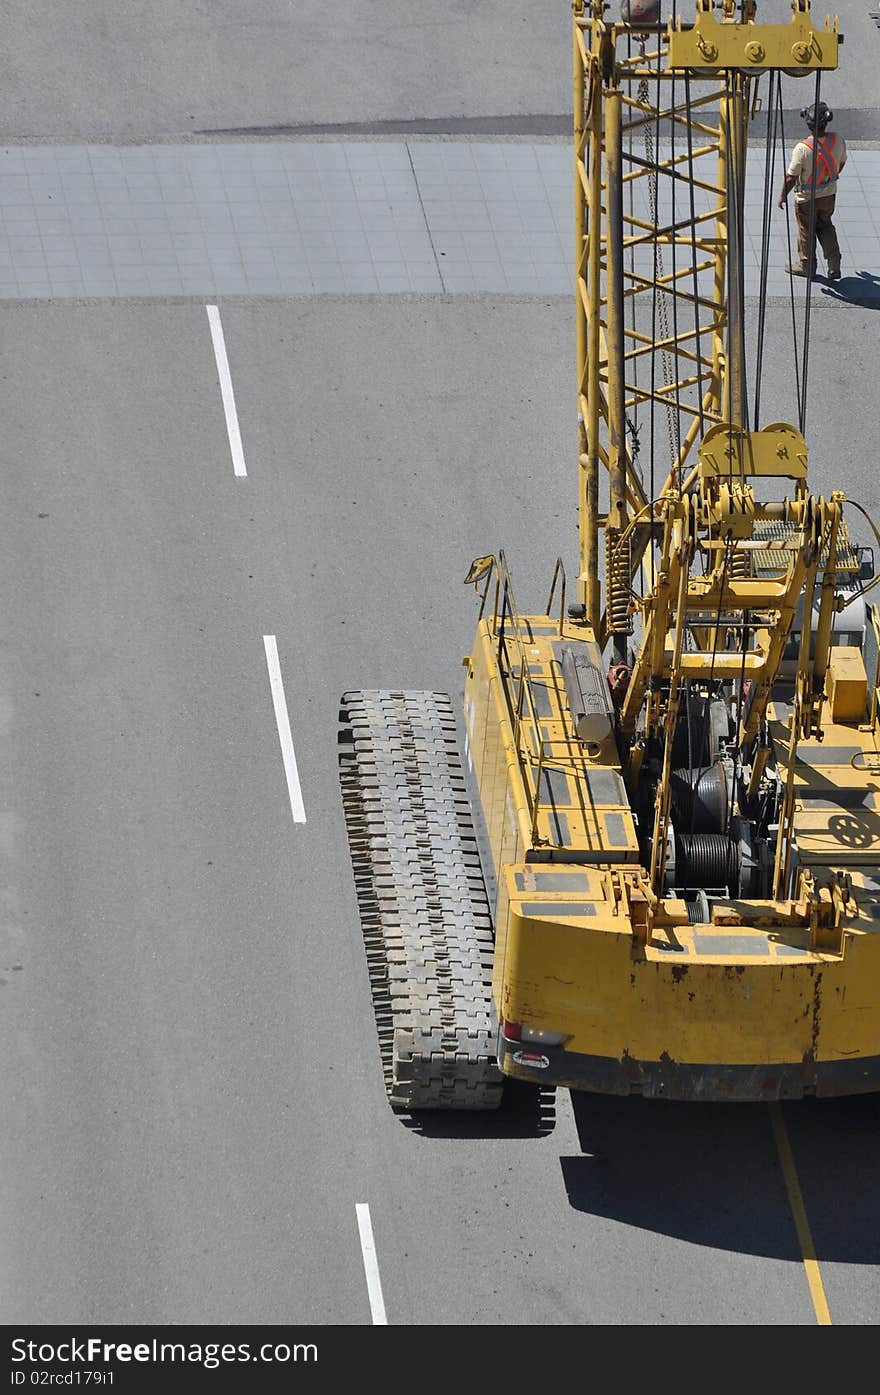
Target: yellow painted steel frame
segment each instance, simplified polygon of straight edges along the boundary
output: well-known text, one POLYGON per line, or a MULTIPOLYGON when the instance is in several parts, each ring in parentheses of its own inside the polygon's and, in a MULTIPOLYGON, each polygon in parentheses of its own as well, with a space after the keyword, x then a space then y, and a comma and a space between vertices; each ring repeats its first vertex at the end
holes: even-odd
MULTIPOLYGON (((859 850, 846 876, 829 876, 823 865, 847 859, 836 813, 810 813, 850 745, 862 753, 855 779, 866 800, 880 797, 880 737, 876 722, 856 736, 852 727, 828 728, 825 742, 803 745, 804 761, 829 762, 815 770, 799 761, 786 713, 770 710, 782 742, 784 763, 796 770, 794 819, 810 830, 816 857, 797 876, 794 894, 771 900, 716 903, 709 924, 690 924, 684 901, 655 897, 633 850, 632 824, 614 741, 586 750, 571 735, 558 663, 559 645, 589 650, 594 641, 585 626, 543 615, 524 616, 496 601, 481 620, 466 666, 465 717, 468 762, 477 780, 498 880, 493 993, 501 1025, 499 1059, 508 1076, 610 1093, 640 1093, 671 1098, 745 1100, 859 1092, 880 1087, 880 879, 859 850)), ((866 808, 862 831, 880 818, 866 808)))
POLYGON ((686 468, 703 431, 715 424, 742 426, 744 375, 741 357, 739 283, 727 275, 728 256, 741 260, 736 220, 728 218, 733 199, 742 198, 748 118, 758 76, 773 68, 801 76, 837 65, 838 23, 817 31, 810 22, 808 0, 795 0, 791 25, 756 25, 753 11, 745 23, 737 23, 733 0, 723 0, 720 23, 713 17, 711 0, 701 0, 692 27, 607 23, 603 0, 573 0, 574 156, 577 378, 579 417, 579 599, 598 638, 633 632, 627 604, 630 581, 647 547, 651 505, 626 440, 626 416, 641 403, 654 403, 667 413, 671 450, 662 493, 694 483, 686 468), (655 212, 659 181, 708 196, 709 208, 678 208, 674 221, 658 227, 625 206, 635 187, 650 187, 655 212), (636 269, 634 254, 641 248, 688 250, 687 264, 648 275, 636 269), (678 152, 662 159, 636 153, 633 138, 638 133, 650 143, 667 123, 678 133, 678 152), (639 361, 658 352, 664 365, 684 363, 686 370, 667 371, 662 382, 636 380, 639 361), (651 301, 658 307, 660 336, 637 327, 634 307, 651 301), (599 574, 599 526, 606 527, 607 590, 604 615, 599 574), (600 507, 600 464, 608 471, 608 509, 600 507), (693 161, 714 162, 712 177, 696 177, 693 161), (712 273, 711 294, 698 288, 700 273, 712 273), (684 85, 683 75, 700 81, 699 96, 684 85))
MULTIPOLYGON (((497 880, 494 997, 501 1025, 498 1061, 508 1075, 595 1090, 692 1098, 747 1100, 880 1089, 880 815, 880 659, 866 675, 830 647, 845 537, 841 495, 816 499, 807 492, 807 444, 795 429, 779 422, 753 433, 743 427, 744 377, 736 349, 741 305, 730 303, 726 259, 741 256, 728 215, 732 184, 742 193, 746 114, 754 73, 734 66, 743 51, 752 65, 780 63, 780 37, 734 21, 731 0, 724 0, 718 41, 703 3, 694 28, 707 93, 689 101, 650 102, 645 83, 664 84, 659 59, 676 37, 657 26, 632 53, 634 26, 606 24, 600 0, 589 15, 574 1, 574 39, 578 400, 580 409, 580 567, 577 588, 585 619, 519 614, 503 557, 478 559, 469 580, 485 580, 480 622, 467 666, 465 709, 468 761, 478 781, 497 880), (672 743, 680 688, 685 678, 704 678, 751 678, 750 707, 741 713, 740 743, 771 729, 784 793, 773 892, 769 899, 712 898, 708 922, 692 923, 687 903, 664 890, 672 743), (628 693, 606 739, 584 743, 573 728, 570 679, 573 654, 605 686, 601 653, 608 635, 626 633, 630 607, 612 594, 602 615, 597 528, 608 526, 609 579, 626 590, 649 540, 648 519, 659 547, 643 609, 643 635, 628 693), (623 187, 652 175, 675 179, 696 146, 715 161, 716 177, 698 182, 711 209, 660 229, 656 241, 695 249, 712 278, 712 295, 691 293, 678 272, 647 278, 624 264, 626 251, 654 241, 654 225, 624 210, 623 187), (664 738, 650 865, 644 867, 617 742, 635 731, 664 738), (656 500, 649 500, 626 442, 626 413, 639 401, 652 401, 674 416, 667 479, 656 500), (671 302, 688 303, 699 327, 663 332, 659 343, 624 319, 623 304, 659 287, 671 302), (627 133, 662 121, 687 130, 689 156, 639 161, 628 147, 627 133), (802 596, 804 612, 793 701, 786 710, 771 702, 771 690, 802 596), (634 365, 655 350, 691 364, 685 377, 639 386, 634 365), (755 499, 754 481, 774 477, 792 480, 794 497, 777 504, 755 499), (719 627, 740 625, 737 650, 718 644, 719 627), (599 515, 599 464, 608 471, 608 509, 599 515), (708 559, 703 577, 690 575, 697 550, 708 559), (818 590, 818 622, 812 644, 809 617, 818 590), (833 719, 822 722, 827 681, 833 719)), ((813 44, 804 71, 828 64, 834 26, 813 44)), ((809 11, 796 4, 794 43, 808 43, 809 11)), ((638 742, 628 772, 631 790, 639 779, 638 742)), ((760 783, 769 750, 761 746, 753 780, 760 783)), ((880 650, 880 621, 870 618, 880 650)))

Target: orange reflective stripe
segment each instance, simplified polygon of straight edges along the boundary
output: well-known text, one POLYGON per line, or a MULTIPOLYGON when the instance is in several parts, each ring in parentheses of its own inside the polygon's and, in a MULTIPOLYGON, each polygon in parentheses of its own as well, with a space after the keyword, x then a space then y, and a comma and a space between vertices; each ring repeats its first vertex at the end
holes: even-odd
MULTIPOLYGON (((837 178, 839 174, 839 167, 833 153, 836 143, 836 133, 832 133, 827 139, 827 144, 821 140, 816 148, 816 159, 815 180, 817 184, 831 181, 837 178), (820 161, 824 169, 824 173, 820 172, 820 161)), ((810 173, 806 174, 804 182, 808 186, 814 183, 814 176, 811 168, 810 173)), ((803 143, 811 152, 814 148, 812 135, 803 143)))

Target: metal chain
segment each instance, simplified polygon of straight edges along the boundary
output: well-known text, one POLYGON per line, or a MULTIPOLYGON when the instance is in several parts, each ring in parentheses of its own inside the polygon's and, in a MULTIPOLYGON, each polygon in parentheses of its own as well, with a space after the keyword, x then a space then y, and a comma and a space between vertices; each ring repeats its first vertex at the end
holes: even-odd
MULTIPOLYGON (((655 229, 654 251, 655 255, 654 272, 655 284, 664 273, 662 251, 656 236, 658 225, 658 178, 654 155, 654 140, 650 123, 645 123, 645 155, 648 166, 648 196, 650 217, 655 229)), ((669 337, 667 298, 668 292, 654 284, 661 340, 666 341, 669 337)), ((670 453, 670 470, 677 457, 675 413, 671 397, 667 395, 666 408, 670 453)), ((661 351, 662 371, 666 386, 672 386, 676 380, 673 374, 673 362, 671 353, 665 348, 661 351)), ((638 86, 638 100, 646 106, 648 102, 649 90, 647 79, 643 79, 638 86)))

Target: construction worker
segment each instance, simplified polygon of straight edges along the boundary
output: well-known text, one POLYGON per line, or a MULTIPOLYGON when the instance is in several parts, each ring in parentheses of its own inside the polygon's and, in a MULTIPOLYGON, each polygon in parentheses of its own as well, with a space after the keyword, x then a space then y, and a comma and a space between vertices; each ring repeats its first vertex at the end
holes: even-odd
POLYGON ((841 275, 841 257, 838 239, 832 220, 839 175, 845 164, 847 155, 844 139, 838 133, 826 131, 834 113, 821 101, 803 109, 800 114, 811 134, 795 146, 779 199, 779 208, 783 206, 791 190, 795 188, 795 210, 798 238, 798 260, 787 269, 792 275, 813 278, 816 268, 816 240, 820 244, 827 263, 829 280, 839 280, 841 275))

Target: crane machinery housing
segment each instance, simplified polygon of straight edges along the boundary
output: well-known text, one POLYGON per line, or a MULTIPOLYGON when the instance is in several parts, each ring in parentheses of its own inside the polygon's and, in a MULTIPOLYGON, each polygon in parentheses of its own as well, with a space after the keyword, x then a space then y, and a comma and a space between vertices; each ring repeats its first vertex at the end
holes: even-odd
POLYGON ((391 689, 343 695, 338 754, 343 801, 388 1096, 397 1110, 495 1108, 506 1076, 589 1091, 682 1099, 741 1101, 852 1094, 880 1089, 880 618, 864 598, 874 576, 868 550, 852 543, 841 492, 812 493, 805 437, 810 283, 804 300, 803 353, 793 344, 799 422, 762 421, 760 400, 775 143, 783 124, 782 75, 805 79, 819 100, 821 76, 838 65, 838 20, 814 27, 807 0, 794 0, 789 23, 759 24, 752 0, 698 0, 693 19, 661 18, 659 0, 623 0, 621 19, 607 18, 602 0, 573 0, 576 382, 578 422, 579 565, 574 598, 557 560, 545 611, 520 612, 503 551, 477 559, 468 573, 481 605, 463 686, 467 772, 458 754, 455 713, 447 695, 391 689), (745 224, 747 133, 762 100, 766 121, 759 295, 747 305, 745 224), (469 786, 478 789, 480 814, 472 814, 469 786))

